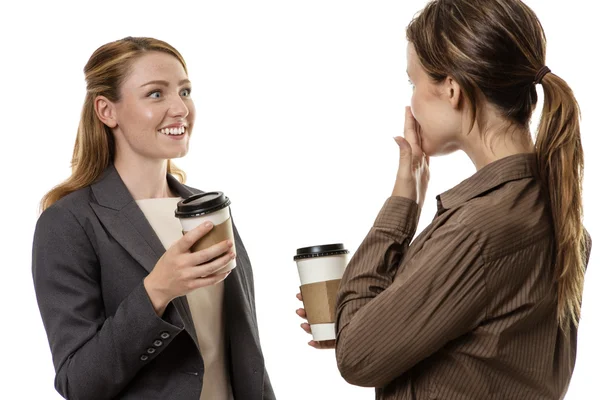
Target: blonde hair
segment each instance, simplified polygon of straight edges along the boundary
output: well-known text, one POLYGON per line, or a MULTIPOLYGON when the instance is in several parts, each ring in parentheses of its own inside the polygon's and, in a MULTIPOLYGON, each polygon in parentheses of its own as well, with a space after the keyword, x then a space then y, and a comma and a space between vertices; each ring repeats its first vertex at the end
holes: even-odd
MULTIPOLYGON (((115 153, 114 137, 110 128, 102 123, 96 114, 94 107, 95 98, 101 95, 114 102, 120 101, 120 87, 128 73, 132 62, 148 51, 157 51, 169 54, 177 58, 187 73, 187 69, 184 59, 177 50, 167 43, 156 39, 144 37, 126 37, 126 38, 103 45, 94 52, 84 68, 87 90, 76 138, 71 164, 72 172, 69 178, 52 189, 42 198, 40 207, 42 212, 60 199, 77 190, 88 186, 95 182, 106 168, 114 161, 115 153)), ((167 172, 178 178, 181 182, 185 182, 186 174, 168 159, 167 166, 167 172)))
MULTIPOLYGON (((473 117, 472 124, 476 121, 484 126, 483 115, 476 114, 484 100, 490 102, 510 123, 525 128, 529 125, 537 100, 534 78, 545 65, 546 39, 542 26, 534 12, 520 0, 436 0, 429 3, 411 22, 407 29, 407 38, 414 46, 421 63, 433 82, 440 82, 450 75, 457 81, 465 95, 473 117)), ((555 258, 555 278, 558 290, 558 322, 564 330, 570 322, 578 325, 584 281, 586 240, 582 220, 582 183, 584 163, 580 134, 580 109, 572 91, 565 81, 553 73, 547 73, 541 80, 544 93, 544 104, 536 136, 535 149, 539 175, 549 199, 554 226, 555 258)))

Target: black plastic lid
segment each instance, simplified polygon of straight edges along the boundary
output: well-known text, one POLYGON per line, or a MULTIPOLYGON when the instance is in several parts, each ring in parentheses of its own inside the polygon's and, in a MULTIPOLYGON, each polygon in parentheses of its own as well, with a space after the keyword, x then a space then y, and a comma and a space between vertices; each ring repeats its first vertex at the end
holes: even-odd
POLYGON ((302 259, 335 255, 347 254, 350 252, 345 249, 342 243, 332 244, 312 246, 308 247, 302 248, 297 249, 297 253, 294 257, 294 261, 302 259))
POLYGON ((231 203, 228 197, 227 197, 221 192, 205 192, 207 193, 196 194, 178 202, 175 214, 176 218, 189 218, 196 217, 214 212, 229 206, 231 203))

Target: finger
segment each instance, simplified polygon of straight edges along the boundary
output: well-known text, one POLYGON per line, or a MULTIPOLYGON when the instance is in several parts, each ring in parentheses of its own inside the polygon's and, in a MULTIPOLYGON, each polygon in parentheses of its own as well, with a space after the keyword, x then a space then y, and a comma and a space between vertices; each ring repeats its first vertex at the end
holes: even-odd
POLYGON ((422 148, 423 141, 422 134, 422 129, 419 123, 418 123, 415 118, 415 127, 416 127, 415 131, 417 136, 419 148, 423 149, 422 148))
POLYGON ((305 319, 307 319, 307 315, 305 309, 301 308, 297 310, 296 309, 296 313, 301 317, 305 319))
POLYGON ((404 137, 411 145, 419 145, 419 140, 417 131, 418 125, 412 113, 410 106, 406 106, 405 109, 404 137))
POLYGON ((202 250, 197 251, 191 253, 189 262, 193 265, 201 265, 206 263, 214 259, 219 256, 224 254, 232 248, 233 244, 230 240, 225 240, 202 250))
POLYGON ((211 275, 206 277, 194 279, 189 286, 190 290, 194 290, 203 287, 211 286, 216 284, 224 280, 232 271, 228 271, 220 274, 211 275))
POLYGON ((231 261, 235 258, 235 254, 233 252, 229 252, 209 262, 195 267, 189 268, 189 278, 194 279, 202 278, 207 277, 214 274, 227 265, 231 261))
POLYGON ((410 145, 407 140, 399 136, 394 138, 400 149, 400 157, 398 175, 399 177, 403 177, 409 179, 412 177, 412 150, 410 145))
POLYGON ((210 222, 206 222, 201 224, 195 228, 185 233, 182 238, 177 241, 174 246, 176 246, 178 251, 181 253, 187 252, 197 241, 208 233, 212 229, 214 225, 210 222))
POLYGON ((335 348, 335 340, 320 341, 316 341, 312 340, 308 343, 311 347, 313 347, 317 349, 331 349, 335 348))
POLYGON ((301 293, 297 293, 297 294, 296 296, 298 300, 303 301, 303 298, 301 293))
POLYGON ((417 142, 418 144, 417 146, 411 145, 412 149, 413 157, 413 161, 415 161, 415 157, 418 157, 419 162, 420 161, 426 157, 426 155, 423 150, 423 138, 422 131, 421 127, 419 123, 415 121, 416 127, 417 142))
POLYGON ((301 327, 306 333, 311 334, 312 332, 309 324, 307 323, 303 323, 302 322, 301 327))

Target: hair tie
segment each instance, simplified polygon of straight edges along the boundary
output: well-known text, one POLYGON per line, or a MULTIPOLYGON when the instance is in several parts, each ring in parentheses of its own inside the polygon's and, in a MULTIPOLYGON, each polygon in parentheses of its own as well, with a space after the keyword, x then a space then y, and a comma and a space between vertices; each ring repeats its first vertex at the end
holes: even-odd
POLYGON ((547 73, 551 72, 551 71, 547 66, 543 66, 537 73, 535 76, 533 83, 535 85, 541 83, 542 80, 547 73))

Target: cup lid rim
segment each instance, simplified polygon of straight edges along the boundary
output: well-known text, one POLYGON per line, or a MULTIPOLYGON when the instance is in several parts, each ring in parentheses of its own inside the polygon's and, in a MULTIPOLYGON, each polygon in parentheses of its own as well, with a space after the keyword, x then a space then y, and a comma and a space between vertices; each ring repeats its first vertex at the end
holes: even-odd
POLYGON ((334 243, 336 244, 331 244, 311 246, 297 249, 296 255, 294 257, 294 261, 301 259, 320 257, 328 256, 333 255, 337 255, 348 254, 349 252, 346 248, 345 250, 343 243, 334 243))
POLYGON ((177 207, 175 211, 175 216, 178 218, 192 218, 212 213, 228 207, 231 203, 230 199, 221 192, 217 191, 209 192, 198 193, 181 200, 177 203, 177 207), (191 202, 209 195, 218 195, 212 202, 218 202, 214 205, 209 205, 199 208, 188 205, 191 202))

